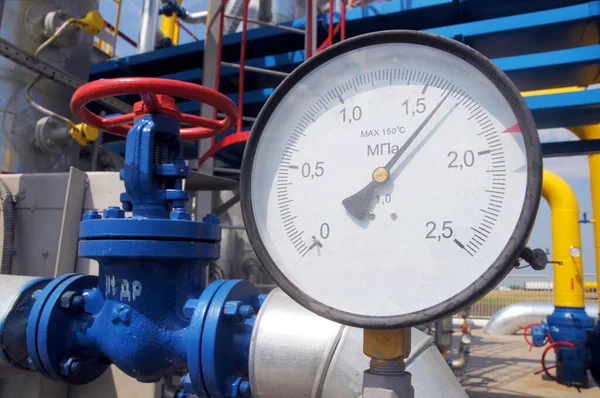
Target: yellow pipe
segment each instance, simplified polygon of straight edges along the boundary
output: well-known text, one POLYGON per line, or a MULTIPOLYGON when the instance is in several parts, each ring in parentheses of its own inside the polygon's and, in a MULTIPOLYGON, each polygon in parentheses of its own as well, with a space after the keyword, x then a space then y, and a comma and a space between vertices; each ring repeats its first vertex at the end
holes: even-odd
MULTIPOLYGON (((174 14, 169 17, 162 15, 161 20, 161 31, 165 37, 167 37, 171 39, 174 45, 178 45, 179 35, 179 27, 177 24, 178 17, 174 14)), ((177 4, 182 4, 182 0, 177 0, 177 4)))
POLYGON ((565 181, 554 173, 544 170, 543 174, 542 195, 548 202, 551 212, 552 236, 554 260, 561 263, 554 266, 554 290, 556 307, 584 307, 583 272, 581 254, 573 258, 570 253, 571 247, 581 248, 579 222, 579 211, 576 197, 573 191, 565 181))
POLYGON ((176 23, 173 37, 172 41, 174 45, 178 45, 179 42, 180 28, 179 24, 176 23))
MULTIPOLYGON (((589 160, 590 181, 592 205, 592 216, 591 214, 594 232, 594 242, 596 266, 597 280, 598 285, 600 286, 600 223, 594 221, 595 217, 600 215, 600 154, 591 154, 588 156, 589 160)), ((587 126, 575 127, 568 128, 582 140, 589 139, 600 139, 600 124, 587 126)), ((600 300, 598 303, 600 314, 600 300)))
POLYGON ((106 49, 106 53, 110 55, 115 55, 116 51, 116 47, 118 39, 118 36, 120 24, 120 20, 122 8, 122 0, 114 0, 114 1, 117 5, 116 17, 113 34, 115 39, 114 45, 111 49, 111 46, 107 44, 106 49))
POLYGON ((544 95, 555 94, 571 92, 582 91, 586 89, 586 87, 576 86, 565 87, 548 89, 546 89, 521 92, 522 97, 544 95))

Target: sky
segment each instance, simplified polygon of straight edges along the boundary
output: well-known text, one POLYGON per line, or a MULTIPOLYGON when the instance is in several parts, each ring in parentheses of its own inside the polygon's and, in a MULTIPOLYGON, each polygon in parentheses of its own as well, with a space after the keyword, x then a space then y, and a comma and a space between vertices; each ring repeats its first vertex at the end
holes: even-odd
MULTIPOLYGON (((578 200, 580 213, 586 212, 591 215, 591 203, 588 160, 587 156, 551 158, 544 159, 544 167, 563 178, 573 188, 578 200)), ((534 228, 528 245, 533 248, 552 249, 550 210, 546 202, 542 199, 534 228)), ((139 24, 142 0, 123 0, 120 30, 137 42, 139 34, 139 24)), ((593 224, 580 224, 584 273, 591 274, 595 273, 595 257, 593 239, 593 224)), ((538 280, 528 277, 531 275, 552 276, 552 265, 548 265, 546 271, 536 272, 529 268, 513 271, 510 277, 502 283, 506 285, 515 284, 520 284, 525 280, 538 280)), ((545 142, 556 142, 574 140, 579 139, 566 129, 540 130, 540 141, 545 142)), ((100 11, 108 22, 114 22, 116 11, 116 6, 113 0, 100 0, 100 11)), ((207 6, 207 0, 184 0, 183 6, 191 12, 205 10, 207 6)), ((135 49, 127 43, 121 40, 117 44, 117 56, 123 56, 135 54, 135 49)), ((186 24, 196 37, 204 39, 204 24, 192 25, 186 24)), ((180 37, 180 44, 191 42, 193 38, 181 30, 180 37)), ((594 275, 586 275, 585 280, 596 280, 594 275)))

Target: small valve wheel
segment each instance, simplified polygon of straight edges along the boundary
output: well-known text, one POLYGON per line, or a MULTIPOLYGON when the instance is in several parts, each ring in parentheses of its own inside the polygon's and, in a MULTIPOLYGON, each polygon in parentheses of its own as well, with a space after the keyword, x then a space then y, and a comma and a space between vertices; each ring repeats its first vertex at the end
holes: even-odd
POLYGON ((182 128, 179 135, 182 140, 194 140, 212 137, 228 130, 234 125, 238 117, 236 105, 224 95, 212 89, 186 82, 157 78, 118 78, 116 79, 102 79, 88 83, 79 88, 74 94, 71 101, 71 110, 81 121, 104 131, 119 135, 126 136, 132 125, 133 121, 145 114, 163 114, 175 117, 182 123, 194 127, 182 128), (100 98, 126 94, 139 94, 142 100, 134 105, 134 112, 110 118, 105 118, 95 114, 87 109, 86 105, 100 98), (178 97, 207 104, 223 112, 226 118, 219 120, 179 112, 173 97, 178 97))

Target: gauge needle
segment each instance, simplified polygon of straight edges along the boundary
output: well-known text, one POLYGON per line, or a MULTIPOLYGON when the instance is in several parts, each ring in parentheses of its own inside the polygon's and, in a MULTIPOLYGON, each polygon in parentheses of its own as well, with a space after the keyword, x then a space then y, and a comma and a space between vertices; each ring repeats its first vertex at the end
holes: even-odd
POLYGON ((411 144, 414 141, 441 106, 453 91, 448 92, 418 127, 402 146, 387 163, 384 167, 380 167, 376 168, 372 175, 372 180, 363 188, 354 194, 346 198, 342 202, 343 205, 350 214, 358 219, 363 219, 367 214, 370 201, 381 185, 385 184, 389 180, 390 170, 398 161, 411 144))
POLYGON ((323 245, 317 237, 313 235, 312 238, 313 243, 309 248, 310 251, 314 246, 323 247, 323 245))

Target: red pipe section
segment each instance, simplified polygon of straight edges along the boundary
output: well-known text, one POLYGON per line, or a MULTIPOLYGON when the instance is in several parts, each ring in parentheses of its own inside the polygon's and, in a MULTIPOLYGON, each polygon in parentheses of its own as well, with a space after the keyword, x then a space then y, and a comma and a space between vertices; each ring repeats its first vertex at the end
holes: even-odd
POLYGON ((181 24, 177 19, 176 24, 189 35, 196 41, 199 41, 199 38, 194 35, 192 31, 188 29, 185 25, 181 24))
POLYGON ((345 0, 341 0, 341 39, 342 41, 346 39, 346 31, 345 27, 346 13, 346 5, 344 1, 345 0))
MULTIPOLYGON (((122 38, 124 40, 128 43, 136 48, 137 48, 137 43, 132 39, 128 36, 123 33, 124 32, 118 31, 117 33, 118 37, 122 38)), ((112 31, 114 32, 115 30, 115 26, 107 22, 105 22, 106 26, 112 31)))
POLYGON ((310 58, 313 54, 312 53, 312 48, 313 44, 312 41, 313 19, 312 0, 307 0, 307 16, 305 34, 308 35, 306 41, 307 45, 306 54, 306 59, 310 58))
MULTIPOLYGON (((244 5, 242 23, 242 36, 240 52, 240 70, 238 96, 239 100, 238 105, 238 116, 236 133, 226 137, 217 143, 213 137, 213 144, 209 150, 199 158, 199 165, 205 162, 208 158, 212 157, 220 150, 228 146, 233 144, 247 141, 250 132, 242 132, 242 122, 244 99, 244 72, 246 57, 247 29, 247 24, 249 0, 244 0, 244 5)), ((334 28, 333 23, 333 0, 330 0, 328 38, 321 44, 317 50, 319 52, 333 44, 333 40, 336 34, 341 31, 341 40, 346 40, 346 5, 342 0, 341 9, 341 20, 334 28)), ((227 0, 223 0, 217 12, 219 14, 220 22, 218 39, 217 62, 217 69, 215 79, 215 86, 218 91, 220 80, 220 66, 222 58, 223 24, 224 26, 224 11, 227 0)), ((311 0, 308 0, 307 9, 306 29, 305 34, 308 35, 306 42, 307 46, 306 53, 308 58, 312 56, 312 49, 313 9, 311 0)), ((208 25, 208 31, 216 19, 214 16, 208 25)), ((217 110, 215 109, 214 119, 217 117, 217 110)))
MULTIPOLYGON (((220 22, 217 43, 217 55, 216 59, 215 82, 215 90, 219 91, 220 83, 220 76, 222 56, 222 46, 224 27, 224 10, 227 0, 222 0, 221 5, 218 10, 220 22)), ((215 108, 213 112, 213 118, 217 119, 217 109, 215 108)), ((215 19, 213 16, 213 23, 215 19)), ((215 140, 213 139, 213 145, 215 140)))
POLYGON ((198 162, 199 165, 203 164, 206 160, 212 157, 219 151, 230 145, 245 142, 248 140, 250 133, 248 130, 247 132, 243 132, 235 133, 225 137, 220 141, 211 146, 209 150, 201 156, 198 162))
POLYGON ((244 98, 244 72, 246 57, 247 28, 248 11, 249 5, 249 0, 244 0, 242 26, 241 46, 240 53, 240 68, 239 79, 238 102, 238 110, 237 133, 241 132, 242 128, 242 121, 244 98))
POLYGON ((333 30, 333 0, 329 0, 329 18, 328 35, 328 39, 330 44, 333 43, 333 35, 334 37, 333 30))

